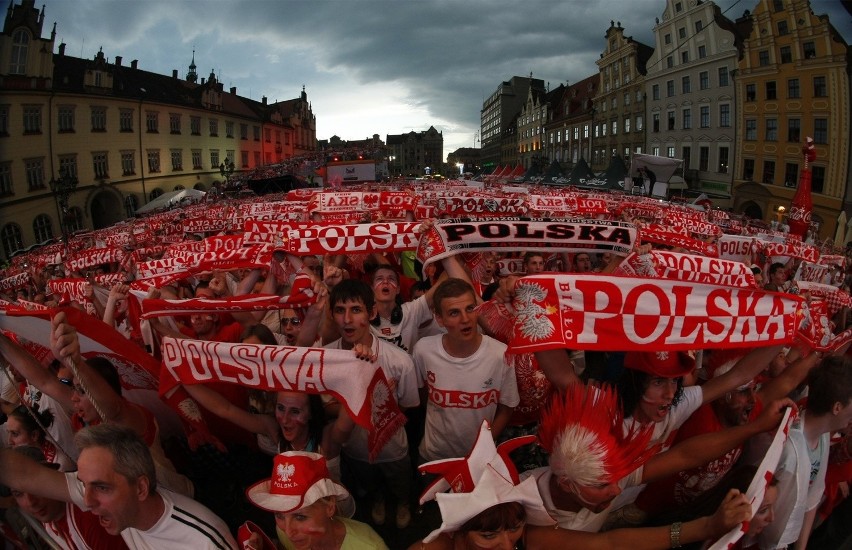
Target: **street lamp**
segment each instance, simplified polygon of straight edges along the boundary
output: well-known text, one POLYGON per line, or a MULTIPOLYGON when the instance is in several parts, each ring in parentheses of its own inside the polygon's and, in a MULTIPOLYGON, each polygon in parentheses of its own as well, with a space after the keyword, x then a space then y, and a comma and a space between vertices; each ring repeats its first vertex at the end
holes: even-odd
POLYGON ((60 215, 60 226, 64 242, 67 243, 68 234, 67 225, 67 221, 69 214, 69 196, 74 193, 78 184, 78 178, 64 168, 60 170, 58 179, 50 179, 49 184, 57 204, 58 211, 60 215))
POLYGON ((219 166, 220 173, 225 180, 225 186, 226 191, 229 185, 229 179, 230 175, 234 172, 235 167, 234 162, 226 158, 224 162, 219 166))

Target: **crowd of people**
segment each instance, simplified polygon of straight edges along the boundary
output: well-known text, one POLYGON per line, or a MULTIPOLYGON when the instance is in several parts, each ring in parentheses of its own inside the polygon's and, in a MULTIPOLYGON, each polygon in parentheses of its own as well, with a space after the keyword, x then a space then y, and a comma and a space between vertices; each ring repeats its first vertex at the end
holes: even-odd
MULTIPOLYGON (((51 292, 50 279, 86 278, 86 273, 51 266, 32 276, 33 286, 0 294, 7 320, 27 309, 43 313, 49 335, 40 347, 11 321, 0 325, 0 403, 5 421, 0 463, 2 526, 11 547, 60 548, 334 548, 554 548, 566 543, 578 548, 705 548, 738 527, 742 532, 735 548, 818 548, 814 533, 823 523, 827 532, 840 512, 848 513, 852 457, 852 365, 844 344, 831 350, 801 339, 750 347, 694 349, 641 349, 607 341, 608 350, 558 347, 521 353, 512 340, 520 281, 571 275, 606 276, 616 271, 626 255, 602 252, 480 251, 413 260, 411 252, 332 253, 324 256, 275 252, 266 266, 213 269, 134 291, 128 262, 99 265, 100 275, 121 274, 109 284, 98 284, 91 272, 82 297, 51 292), (360 419, 350 393, 309 384, 266 392, 221 371, 201 384, 185 380, 160 393, 162 403, 180 402, 182 431, 169 426, 178 415, 166 407, 147 407, 128 386, 126 366, 92 350, 91 336, 79 321, 81 312, 104 322, 95 330, 115 335, 164 364, 184 361, 202 372, 201 355, 165 356, 180 341, 229 345, 222 354, 264 364, 286 349, 315 348, 346 355, 354 388, 376 369, 405 421, 392 424, 376 443, 381 391, 370 383, 371 422, 360 419), (281 298, 278 307, 261 309, 234 305, 269 295, 281 298), (779 433, 788 433, 767 476, 762 471, 779 433), (146 302, 178 308, 174 314, 142 315, 146 302)), ((751 267, 755 292, 796 292, 793 262, 751 267)), ((833 316, 833 336, 847 330, 847 305, 833 316)), ((637 243, 631 253, 639 259, 669 247, 637 243)), ((849 277, 839 276, 837 285, 848 292, 849 277)), ((160 259, 162 249, 145 258, 160 259)))

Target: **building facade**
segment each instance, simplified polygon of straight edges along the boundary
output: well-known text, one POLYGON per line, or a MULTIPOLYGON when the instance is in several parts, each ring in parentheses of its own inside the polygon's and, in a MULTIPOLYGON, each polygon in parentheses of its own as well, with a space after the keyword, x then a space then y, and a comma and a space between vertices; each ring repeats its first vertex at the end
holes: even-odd
POLYGON ((559 162, 563 172, 567 171, 582 158, 588 161, 591 157, 591 130, 593 110, 593 99, 597 94, 600 78, 599 74, 594 74, 572 85, 569 85, 557 100, 552 109, 552 118, 546 126, 546 139, 547 145, 545 150, 549 159, 559 162))
POLYGON ((620 22, 612 21, 605 34, 606 46, 596 64, 599 70, 600 82, 594 102, 593 125, 593 144, 590 165, 593 171, 605 170, 613 157, 619 154, 627 163, 632 152, 644 153, 645 141, 645 118, 644 83, 647 62, 653 52, 652 48, 625 35, 620 22))
POLYGON ((483 102, 480 117, 481 160, 484 169, 492 169, 499 165, 516 164, 518 160, 518 136, 514 135, 517 131, 517 119, 524 104, 527 100, 530 87, 540 92, 544 92, 544 80, 516 76, 507 81, 502 82, 492 94, 483 102))
POLYGON ((104 228, 133 215, 137 208, 164 192, 185 188, 208 190, 223 181, 225 163, 237 172, 250 170, 316 149, 316 124, 305 92, 293 100, 271 104, 239 96, 235 87, 226 92, 214 74, 198 80, 194 57, 184 80, 179 78, 177 69, 167 76, 140 69, 136 60, 126 65, 119 55, 111 63, 101 50, 90 60, 66 56, 64 43, 54 53, 56 29, 43 38, 44 10, 36 10, 33 0, 24 0, 9 7, 0 39, 0 259, 7 258, 16 251, 76 230, 104 228), (66 198, 52 189, 76 184, 66 198))
POLYGON ((684 178, 690 188, 714 197, 718 205, 731 205, 735 132, 737 118, 733 78, 742 48, 742 41, 733 22, 723 16, 720 9, 712 1, 682 0, 668 0, 660 22, 654 27, 655 50, 648 62, 645 89, 647 97, 647 153, 682 159, 684 178))
POLYGON ((735 80, 737 109, 740 121, 736 131, 734 173, 734 210, 768 222, 783 216, 778 207, 789 208, 799 182, 803 163, 802 146, 807 136, 814 138, 817 156, 812 166, 812 187, 813 221, 819 225, 818 236, 823 239, 834 235, 837 218, 844 205, 849 186, 850 126, 850 64, 849 47, 825 16, 815 15, 807 0, 761 0, 751 14, 752 30, 744 44, 744 55, 738 66, 735 80))
POLYGON ((388 157, 388 169, 391 176, 420 176, 439 173, 443 167, 443 134, 431 126, 428 130, 417 132, 412 131, 405 134, 394 135, 388 134, 386 138, 388 157))

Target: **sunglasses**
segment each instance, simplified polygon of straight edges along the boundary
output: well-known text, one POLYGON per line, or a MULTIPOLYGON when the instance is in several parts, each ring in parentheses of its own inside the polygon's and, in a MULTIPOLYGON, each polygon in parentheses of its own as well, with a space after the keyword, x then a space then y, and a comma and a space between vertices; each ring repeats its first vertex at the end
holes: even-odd
POLYGON ((73 388, 74 386, 73 382, 71 379, 65 378, 58 378, 59 383, 60 383, 69 387, 73 388))
POLYGON ((301 324, 301 320, 297 317, 281 317, 280 320, 280 324, 283 325, 290 324, 293 326, 298 326, 301 324))

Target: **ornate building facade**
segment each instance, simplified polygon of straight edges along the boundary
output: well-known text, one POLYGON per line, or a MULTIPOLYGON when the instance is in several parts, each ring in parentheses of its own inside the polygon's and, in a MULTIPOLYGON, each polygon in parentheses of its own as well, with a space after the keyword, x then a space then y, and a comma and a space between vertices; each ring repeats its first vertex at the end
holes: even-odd
POLYGON ((405 134, 394 135, 388 134, 386 138, 388 157, 388 170, 391 176, 419 176, 439 173, 443 167, 443 134, 431 126, 428 130, 417 132, 412 131, 405 134))

